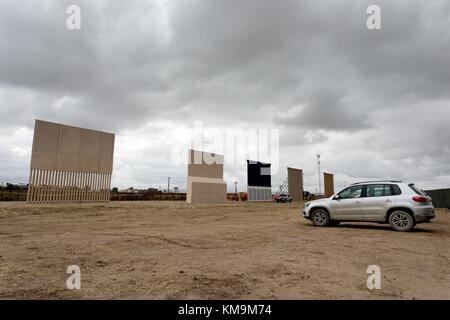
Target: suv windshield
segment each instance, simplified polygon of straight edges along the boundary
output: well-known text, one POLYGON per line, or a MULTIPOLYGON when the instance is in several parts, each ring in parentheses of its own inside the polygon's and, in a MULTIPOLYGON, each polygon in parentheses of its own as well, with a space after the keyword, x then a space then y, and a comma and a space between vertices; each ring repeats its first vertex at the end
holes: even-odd
POLYGON ((426 195, 423 191, 419 189, 413 184, 409 184, 408 186, 417 194, 419 195, 426 196, 426 195))

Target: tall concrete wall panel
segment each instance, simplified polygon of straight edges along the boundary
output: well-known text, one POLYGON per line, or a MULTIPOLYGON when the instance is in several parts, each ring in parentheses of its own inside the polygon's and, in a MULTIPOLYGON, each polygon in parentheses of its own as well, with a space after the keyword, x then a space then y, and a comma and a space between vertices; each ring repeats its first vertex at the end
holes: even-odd
POLYGON ((290 167, 287 168, 288 174, 288 190, 289 194, 293 199, 293 201, 302 201, 303 199, 303 173, 301 169, 289 168, 290 167))
POLYGON ((30 167, 30 176, 27 200, 31 203, 46 203, 51 202, 66 203, 100 201, 109 201, 110 187, 113 165, 114 143, 115 138, 114 134, 44 121, 36 119, 30 167))
POLYGON ((334 175, 329 173, 324 173, 324 193, 325 197, 329 197, 333 195, 334 193, 334 175))
POLYGON ((114 146, 114 134, 86 129, 38 120, 36 120, 31 163, 31 169, 63 170, 67 171, 112 173, 114 146))
POLYGON ((227 185, 223 179, 223 167, 224 159, 223 155, 214 154, 195 150, 189 150, 188 168, 187 191, 186 201, 189 203, 219 203, 227 201, 226 200, 227 185))

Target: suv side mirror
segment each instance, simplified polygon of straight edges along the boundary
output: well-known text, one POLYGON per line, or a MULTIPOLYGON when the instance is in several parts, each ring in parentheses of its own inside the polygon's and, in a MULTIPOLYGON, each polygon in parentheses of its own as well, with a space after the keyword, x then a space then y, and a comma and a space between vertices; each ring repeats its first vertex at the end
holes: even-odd
POLYGON ((339 200, 339 195, 335 195, 333 198, 333 200, 339 200))

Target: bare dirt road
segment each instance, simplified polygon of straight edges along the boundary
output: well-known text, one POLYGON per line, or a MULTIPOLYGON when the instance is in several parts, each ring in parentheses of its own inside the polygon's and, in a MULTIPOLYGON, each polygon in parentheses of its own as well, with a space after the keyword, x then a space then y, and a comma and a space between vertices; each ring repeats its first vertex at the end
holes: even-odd
POLYGON ((33 206, 22 203, 0 203, 0 298, 41 299, 301 299, 450 299, 450 214, 445 210, 438 210, 434 223, 418 225, 412 233, 393 232, 387 225, 367 224, 346 224, 331 228, 317 228, 299 215, 300 204, 250 203, 229 203, 222 205, 191 205, 180 202, 121 203, 74 205, 68 207, 59 205, 33 206), (374 264, 380 266, 382 274, 381 290, 369 291, 366 286, 367 266, 374 264), (78 264, 81 268, 81 290, 67 290, 66 285, 66 267, 78 264))

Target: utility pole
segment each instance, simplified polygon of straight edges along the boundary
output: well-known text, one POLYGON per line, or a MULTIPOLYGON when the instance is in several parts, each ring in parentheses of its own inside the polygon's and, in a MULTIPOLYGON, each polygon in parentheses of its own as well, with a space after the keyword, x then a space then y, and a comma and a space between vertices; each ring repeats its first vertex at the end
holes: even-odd
POLYGON ((171 177, 168 177, 168 186, 167 193, 171 192, 170 191, 170 181, 171 177))
POLYGON ((234 181, 235 187, 235 194, 237 195, 238 194, 237 190, 237 186, 238 182, 236 181, 234 181))
POLYGON ((321 156, 320 154, 316 154, 317 158, 318 172, 318 195, 322 194, 321 193, 321 178, 320 161, 320 156, 321 156))

